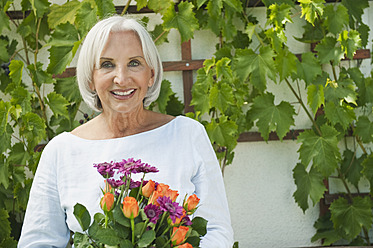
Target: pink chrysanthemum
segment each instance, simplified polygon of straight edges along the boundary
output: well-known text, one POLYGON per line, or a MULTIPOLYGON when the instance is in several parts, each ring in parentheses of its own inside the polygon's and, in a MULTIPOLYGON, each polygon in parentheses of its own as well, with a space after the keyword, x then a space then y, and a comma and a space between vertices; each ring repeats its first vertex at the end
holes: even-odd
POLYGON ((160 209, 165 212, 168 212, 170 215, 170 217, 175 224, 176 218, 181 218, 183 214, 183 207, 181 206, 176 202, 172 202, 171 198, 164 196, 159 198, 158 197, 157 201, 160 205, 160 209))

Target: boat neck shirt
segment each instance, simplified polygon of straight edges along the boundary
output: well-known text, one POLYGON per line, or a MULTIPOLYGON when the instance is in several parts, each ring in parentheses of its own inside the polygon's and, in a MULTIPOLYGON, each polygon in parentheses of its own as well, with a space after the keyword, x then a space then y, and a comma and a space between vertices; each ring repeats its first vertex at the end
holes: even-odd
MULTIPOLYGON (((164 125, 149 131, 119 138, 100 140, 90 140, 81 138, 68 132, 64 132, 56 136, 44 148, 31 189, 20 240, 18 244, 19 248, 44 247, 65 247, 70 237, 70 230, 74 232, 82 232, 81 228, 73 214, 74 204, 79 203, 85 206, 90 213, 92 220, 95 213, 102 212, 99 204, 104 186, 104 179, 93 165, 101 162, 119 161, 130 158, 139 159, 143 162, 156 167, 160 172, 146 174, 145 180, 151 180, 169 185, 171 190, 177 190, 179 194, 177 201, 182 203, 185 195, 196 194, 200 199, 199 207, 194 216, 201 216, 208 220, 207 233, 202 239, 199 247, 208 248, 231 248, 233 244, 233 231, 231 227, 229 210, 222 176, 219 164, 206 132, 202 124, 188 117, 179 116, 164 125)), ((132 179, 141 181, 142 173, 133 175, 132 179)))

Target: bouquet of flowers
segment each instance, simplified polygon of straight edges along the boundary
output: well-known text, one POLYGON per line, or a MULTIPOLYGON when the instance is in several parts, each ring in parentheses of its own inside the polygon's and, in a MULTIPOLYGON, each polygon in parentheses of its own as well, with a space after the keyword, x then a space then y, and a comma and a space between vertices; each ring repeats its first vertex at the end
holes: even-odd
POLYGON ((141 161, 131 158, 118 162, 106 162, 93 165, 105 179, 105 187, 102 191, 103 195, 100 202, 103 213, 96 213, 92 222, 88 210, 82 205, 78 203, 74 206, 74 214, 84 233, 75 232, 74 237, 74 247, 108 247, 133 248, 137 247, 168 248, 174 247, 183 248, 199 247, 200 238, 206 234, 207 221, 201 217, 191 219, 191 215, 197 210, 199 201, 197 195, 185 196, 182 204, 177 203, 178 192, 169 188, 166 184, 143 180, 146 174, 158 172, 157 168, 141 161), (133 181, 131 176, 138 173, 143 173, 141 181, 133 181))

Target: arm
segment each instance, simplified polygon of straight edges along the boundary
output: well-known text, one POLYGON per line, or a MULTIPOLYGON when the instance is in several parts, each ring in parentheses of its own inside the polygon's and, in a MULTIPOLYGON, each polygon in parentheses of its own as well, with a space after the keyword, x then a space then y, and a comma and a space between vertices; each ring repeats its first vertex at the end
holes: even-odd
POLYGON ((215 153, 212 148, 210 141, 203 127, 200 126, 201 129, 197 136, 194 144, 195 146, 197 156, 195 159, 199 164, 199 169, 197 174, 192 180, 195 185, 197 197, 200 197, 200 206, 196 212, 196 215, 201 216, 208 220, 207 229, 207 233, 203 238, 200 246, 203 248, 217 247, 226 248, 231 248, 233 245, 233 231, 231 226, 230 215, 225 190, 224 184, 219 164, 216 157, 215 153))
POLYGON ((20 239, 18 245, 19 248, 46 247, 66 247, 68 241, 70 236, 70 232, 65 221, 65 213, 60 204, 59 194, 57 184, 56 161, 57 161, 56 152, 47 145, 43 152, 31 189, 20 239))

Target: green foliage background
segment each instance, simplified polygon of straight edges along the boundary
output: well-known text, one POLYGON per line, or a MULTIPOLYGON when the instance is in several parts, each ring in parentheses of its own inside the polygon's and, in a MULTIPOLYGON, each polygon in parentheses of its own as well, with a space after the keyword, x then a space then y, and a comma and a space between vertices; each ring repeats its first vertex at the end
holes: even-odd
MULTIPOLYGON (((281 140, 294 124, 296 113, 294 104, 300 105, 312 124, 309 129, 299 135, 299 163, 294 166, 293 175, 297 189, 294 193, 294 199, 303 211, 319 202, 326 190, 323 181, 331 177, 338 178, 345 187, 340 198, 332 202, 329 213, 319 219, 315 224, 316 232, 311 241, 322 240, 326 246, 341 240, 354 245, 370 244, 368 233, 372 226, 372 201, 369 195, 355 195, 350 192, 360 192, 359 183, 363 178, 368 181, 373 193, 373 157, 371 149, 373 138, 372 110, 373 96, 373 80, 371 75, 364 76, 359 67, 346 67, 340 62, 345 58, 352 59, 356 50, 367 46, 370 29, 362 20, 362 14, 369 5, 367 0, 344 0, 326 4, 324 0, 262 0, 266 8, 266 23, 258 22, 248 5, 249 0, 195 0, 176 3, 171 0, 137 0, 137 10, 146 7, 162 16, 163 23, 150 30, 158 44, 166 41, 170 29, 178 29, 182 42, 193 38, 195 30, 206 29, 216 35, 218 42, 214 56, 205 60, 204 67, 197 71, 197 79, 192 90, 194 113, 185 113, 204 124, 221 163, 222 170, 233 161, 238 136, 256 126, 266 142, 273 130, 281 140), (289 49, 286 30, 292 28, 293 20, 301 18, 304 23, 302 37, 295 37, 299 42, 316 45, 313 52, 304 53, 299 60, 289 49), (270 93, 267 89, 270 84, 285 84, 298 103, 283 101, 277 104, 276 93, 270 93), (307 91, 307 98, 302 98, 299 90, 302 86, 307 91)), ((6 66, 0 70, 0 88, 2 99, 0 103, 0 247, 15 247, 27 202, 28 194, 40 155, 35 148, 40 144, 45 144, 58 133, 71 130, 79 124, 78 120, 82 115, 80 98, 74 78, 60 78, 53 76, 63 72, 75 56, 78 48, 90 28, 99 20, 116 12, 113 1, 93 0, 72 0, 60 5, 52 4, 47 0, 14 1, 10 0, 0 0, 0 64, 9 64, 9 76, 6 66), (8 11, 21 9, 24 16, 21 20, 9 18, 8 11), (41 52, 49 53, 49 62, 43 62, 39 57, 41 52)), ((171 88, 171 82, 163 81, 161 96, 152 108, 176 115, 181 113, 183 107, 171 88)), ((128 5, 123 8, 122 14, 126 13, 128 5)))

